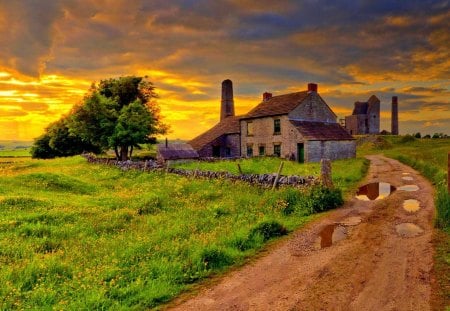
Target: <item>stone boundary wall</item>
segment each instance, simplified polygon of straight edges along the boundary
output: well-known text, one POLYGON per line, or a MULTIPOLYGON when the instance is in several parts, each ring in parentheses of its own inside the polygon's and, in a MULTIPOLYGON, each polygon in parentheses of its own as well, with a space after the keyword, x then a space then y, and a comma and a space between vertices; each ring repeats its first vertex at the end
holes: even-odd
MULTIPOLYGON (((164 172, 170 173, 192 178, 213 179, 227 179, 233 181, 243 181, 248 183, 266 188, 272 187, 277 174, 248 174, 236 175, 228 172, 216 171, 187 170, 177 168, 165 167, 155 161, 150 160, 146 161, 118 161, 114 159, 102 158, 98 158, 94 155, 90 154, 81 155, 86 158, 89 163, 100 164, 115 166, 124 171, 129 170, 134 170, 164 172)), ((299 188, 303 188, 318 184, 320 183, 320 178, 313 176, 300 176, 294 175, 290 176, 280 175, 277 184, 279 186, 287 186, 299 188)))

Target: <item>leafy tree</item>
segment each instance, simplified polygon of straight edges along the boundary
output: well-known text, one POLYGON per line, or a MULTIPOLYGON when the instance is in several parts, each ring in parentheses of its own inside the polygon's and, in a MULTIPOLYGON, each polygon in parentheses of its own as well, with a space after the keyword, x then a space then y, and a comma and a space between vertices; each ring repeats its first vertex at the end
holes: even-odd
POLYGON ((419 138, 420 140, 421 136, 421 133, 419 132, 415 134, 414 135, 415 138, 419 138))
POLYGON ((428 134, 426 135, 422 138, 429 139, 432 137, 428 134))
POLYGON ((102 80, 98 85, 93 84, 81 103, 73 107, 68 116, 64 117, 48 127, 46 133, 36 141, 36 157, 44 156, 48 157, 72 155, 86 151, 98 152, 114 149, 117 159, 126 160, 132 155, 133 149, 141 144, 156 142, 155 135, 167 133, 168 127, 162 121, 158 105, 152 99, 157 97, 152 83, 141 77, 130 76, 113 79, 102 80))
POLYGON ((35 139, 34 143, 31 149, 31 154, 32 158, 48 159, 56 157, 57 155, 54 150, 50 147, 49 143, 51 139, 51 136, 47 133, 45 133, 39 137, 35 139))
POLYGON ((79 136, 72 135, 69 130, 67 117, 62 117, 61 119, 49 125, 46 129, 46 133, 36 139, 31 151, 32 157, 35 158, 43 158, 45 159, 64 156, 70 156, 88 151, 97 153, 101 151, 99 148, 83 141, 79 136))

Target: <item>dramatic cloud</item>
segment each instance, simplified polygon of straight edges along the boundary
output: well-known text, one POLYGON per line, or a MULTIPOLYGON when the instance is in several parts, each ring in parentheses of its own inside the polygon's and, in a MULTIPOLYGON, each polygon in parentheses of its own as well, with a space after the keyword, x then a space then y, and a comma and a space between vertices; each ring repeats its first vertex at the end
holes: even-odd
MULTIPOLYGON (((58 118, 80 100, 93 81, 124 75, 147 75, 157 88, 163 113, 173 129, 172 137, 191 138, 217 122, 219 109, 221 80, 228 78, 233 80, 237 113, 244 113, 259 102, 263 91, 279 94, 305 89, 307 82, 319 82, 319 91, 340 117, 351 112, 354 101, 367 99, 373 93, 382 100, 382 124, 388 129, 391 96, 398 96, 400 101, 400 132, 407 132, 406 122, 432 122, 436 119, 449 118, 450 34, 448 30, 450 7, 448 0, 398 1, 303 1, 235 0, 199 1, 91 0, 0 0, 0 110, 0 138, 31 138, 40 134, 47 123, 58 118)), ((436 122, 445 126, 447 122, 436 122)))

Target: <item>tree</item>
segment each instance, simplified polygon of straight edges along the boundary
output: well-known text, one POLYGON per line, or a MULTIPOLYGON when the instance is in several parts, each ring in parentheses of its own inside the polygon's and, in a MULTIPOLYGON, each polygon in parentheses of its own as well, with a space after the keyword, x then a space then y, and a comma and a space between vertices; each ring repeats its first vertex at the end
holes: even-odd
POLYGON ((414 133, 414 137, 420 139, 421 137, 421 133, 419 132, 415 134, 414 133))
POLYGON ((156 97, 153 84, 142 77, 131 76, 114 79, 103 80, 97 85, 93 84, 81 103, 73 107, 69 115, 48 127, 45 135, 37 140, 40 154, 46 155, 45 151, 51 151, 58 156, 70 155, 81 150, 99 152, 114 149, 117 159, 126 160, 132 155, 133 148, 145 143, 156 143, 156 135, 166 133, 169 127, 162 122, 158 105, 152 100, 156 97))
POLYGON ((61 119, 49 125, 46 129, 46 133, 36 139, 31 151, 32 157, 35 158, 43 158, 45 159, 64 156, 70 156, 84 152, 93 152, 97 153, 101 151, 99 148, 83 141, 79 136, 72 135, 69 130, 67 117, 63 116, 61 119))

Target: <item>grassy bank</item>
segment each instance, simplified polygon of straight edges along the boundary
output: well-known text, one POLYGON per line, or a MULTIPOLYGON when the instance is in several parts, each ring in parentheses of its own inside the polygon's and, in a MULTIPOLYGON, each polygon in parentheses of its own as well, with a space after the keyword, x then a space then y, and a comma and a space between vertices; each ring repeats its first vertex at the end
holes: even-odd
MULTIPOLYGON (((169 300, 198 280, 223 270, 228 266, 241 263, 264 246, 271 238, 286 234, 314 218, 310 211, 319 211, 324 207, 332 207, 341 200, 338 192, 328 192, 318 189, 304 193, 291 189, 265 190, 242 183, 233 183, 221 180, 190 180, 180 176, 155 173, 123 172, 114 168, 88 164, 80 157, 42 161, 32 160, 0 165, 0 283, 0 309, 135 309, 140 310, 155 306, 169 300)), ((357 160, 358 166, 351 170, 335 169, 336 179, 351 189, 365 167, 363 160, 357 160)), ((303 171, 299 165, 291 171, 303 171)), ((276 169, 280 162, 272 163, 276 169)))

